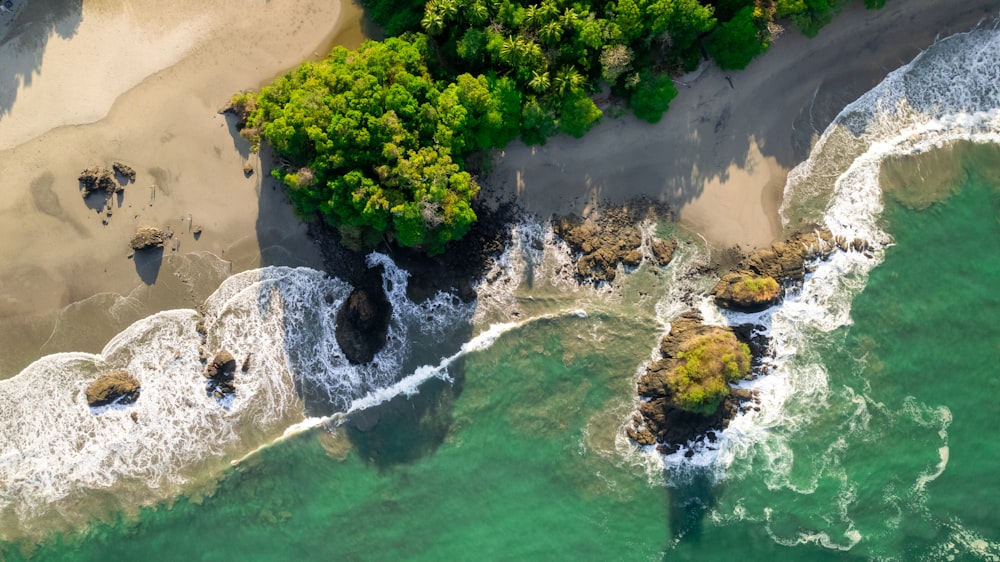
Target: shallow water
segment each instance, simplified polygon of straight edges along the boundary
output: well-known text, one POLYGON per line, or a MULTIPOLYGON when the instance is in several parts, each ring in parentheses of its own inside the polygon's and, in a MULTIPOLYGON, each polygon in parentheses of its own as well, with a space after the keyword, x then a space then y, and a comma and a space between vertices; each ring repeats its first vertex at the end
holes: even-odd
MULTIPOLYGON (((645 264, 613 287, 576 287, 565 274, 566 250, 538 225, 525 223, 475 306, 442 299, 422 306, 405 301, 405 278, 385 256, 373 255, 396 307, 389 347, 369 370, 344 365, 328 324, 349 287, 308 269, 268 268, 232 277, 206 301, 212 343, 261 354, 233 402, 219 405, 200 392, 193 310, 163 313, 130 327, 96 356, 77 354, 46 357, 0 387, 0 407, 10 408, 1 458, 3 532, 47 537, 32 555, 41 560, 137 559, 157 552, 178 559, 352 559, 817 560, 852 558, 888 560, 1000 560, 999 442, 991 436, 1000 384, 1000 296, 1000 165, 983 143, 996 142, 1000 33, 985 30, 946 41, 845 110, 789 184, 784 212, 789 222, 822 222, 839 235, 868 239, 872 252, 836 252, 779 308, 751 319, 768 324, 774 345, 768 376, 751 383, 763 395, 762 409, 738 418, 717 444, 667 458, 632 448, 620 431, 635 407, 634 381, 672 317, 689 306, 682 299, 712 282, 684 274, 706 257, 696 238, 683 241, 676 260, 663 270, 645 264), (137 407, 168 430, 130 429, 125 408, 95 413, 78 403, 81 385, 102 365, 139 369, 145 386, 137 407), (150 465, 146 447, 166 435, 173 439, 166 463, 150 465), (54 415, 46 439, 30 439, 35 415, 54 415), (146 386, 172 360, 178 365, 171 384, 146 386), (33 376, 53 385, 46 396, 32 396, 33 376), (213 432, 210 438, 186 439, 193 432, 213 432), (176 396, 185 384, 190 403, 176 396), (882 184, 896 189, 882 198, 882 184)), ((746 321, 746 315, 723 315, 701 302, 713 322, 746 321)), ((24 553, 11 543, 0 554, 16 560, 24 553)))

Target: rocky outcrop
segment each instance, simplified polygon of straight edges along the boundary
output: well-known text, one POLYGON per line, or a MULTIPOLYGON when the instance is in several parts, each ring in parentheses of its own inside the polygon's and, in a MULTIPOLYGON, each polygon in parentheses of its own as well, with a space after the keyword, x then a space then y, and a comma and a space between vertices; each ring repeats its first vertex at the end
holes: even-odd
POLYGON ((102 406, 118 401, 122 403, 131 403, 138 399, 140 392, 140 382, 130 374, 124 371, 116 371, 102 374, 87 387, 85 393, 88 404, 92 407, 102 406))
POLYGON ((807 262, 828 257, 835 248, 835 241, 828 229, 816 232, 798 233, 783 241, 776 242, 769 248, 758 250, 740 262, 734 271, 750 273, 765 277, 772 277, 780 283, 791 282, 801 282, 807 273, 806 266, 807 262))
POLYGON ((759 312, 780 302, 783 295, 782 286, 771 276, 762 276, 747 272, 729 272, 715 286, 712 291, 717 305, 734 310, 745 312, 759 312))
POLYGON ((111 194, 123 191, 123 187, 116 179, 112 170, 102 167, 86 168, 78 178, 80 185, 81 192, 85 198, 96 192, 100 192, 111 194))
MULTIPOLYGON (((631 267, 638 266, 643 258, 642 244, 643 236, 638 224, 650 213, 642 215, 625 207, 608 208, 585 219, 575 215, 556 217, 552 220, 553 232, 566 241, 572 250, 579 255, 577 259, 576 273, 579 278, 597 283, 614 281, 619 263, 631 267)), ((653 251, 654 258, 658 265, 665 265, 672 257, 674 247, 671 241, 655 241, 653 251)))
POLYGON ((671 260, 676 246, 675 241, 656 238, 650 243, 650 248, 653 260, 658 266, 666 266, 671 260))
POLYGON ((719 306, 743 312, 758 312, 776 304, 782 299, 784 285, 802 283, 807 272, 810 262, 827 258, 837 246, 847 249, 852 246, 835 239, 829 231, 824 229, 819 231, 799 233, 755 252, 744 258, 716 284, 712 291, 719 306))
POLYGON ((645 399, 625 431, 631 439, 641 445, 658 445, 659 451, 670 454, 688 442, 710 437, 727 426, 733 416, 755 398, 751 392, 729 387, 727 383, 749 373, 749 357, 741 360, 735 370, 727 357, 748 353, 747 347, 740 348, 737 336, 728 328, 704 325, 698 312, 689 312, 671 323, 671 330, 661 341, 659 346, 660 358, 649 365, 637 385, 638 394, 645 399), (686 359, 705 350, 719 357, 700 356, 698 362, 712 370, 721 371, 710 375, 723 378, 711 383, 722 389, 717 406, 713 401, 708 411, 693 411, 690 403, 677 393, 683 392, 683 381, 679 390, 677 377, 677 368, 687 368, 686 359), (712 347, 705 347, 704 342, 709 342, 712 347))
POLYGON ((209 379, 206 388, 207 393, 219 399, 235 393, 235 379, 237 367, 237 362, 233 355, 225 349, 216 353, 213 359, 207 366, 203 374, 205 378, 209 379))
POLYGON ((115 161, 112 166, 115 175, 125 179, 124 183, 136 181, 136 171, 131 166, 119 161, 115 161))
POLYGON ((344 302, 337 313, 335 333, 337 341, 348 360, 356 365, 370 362, 378 351, 385 345, 391 313, 391 306, 380 286, 356 288, 344 302))
POLYGON ((172 237, 172 232, 148 226, 142 226, 137 229, 130 241, 130 247, 134 250, 144 250, 156 248, 162 248, 168 239, 172 237))

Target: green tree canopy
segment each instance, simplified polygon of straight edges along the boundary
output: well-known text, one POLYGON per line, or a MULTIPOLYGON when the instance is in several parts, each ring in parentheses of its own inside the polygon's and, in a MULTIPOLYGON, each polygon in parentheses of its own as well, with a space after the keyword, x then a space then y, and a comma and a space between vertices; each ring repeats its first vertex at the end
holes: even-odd
POLYGON ((288 187, 291 200, 304 215, 317 212, 332 225, 360 228, 394 237, 401 245, 425 247, 431 253, 441 252, 448 241, 461 237, 476 218, 470 203, 479 188, 469 173, 462 169, 462 159, 468 152, 506 144, 519 132, 520 97, 509 80, 462 74, 454 82, 436 82, 427 69, 427 43, 421 35, 412 40, 392 37, 383 42, 366 42, 355 52, 337 46, 325 61, 305 63, 261 91, 248 105, 254 107, 247 120, 248 131, 261 137, 290 164, 274 172, 288 187))

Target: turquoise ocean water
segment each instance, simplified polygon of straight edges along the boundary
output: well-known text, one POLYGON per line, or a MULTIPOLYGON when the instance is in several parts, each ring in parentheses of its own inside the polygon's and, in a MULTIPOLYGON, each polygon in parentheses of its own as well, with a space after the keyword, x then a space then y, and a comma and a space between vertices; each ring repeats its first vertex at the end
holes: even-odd
MULTIPOLYGON (((405 302, 402 277, 385 258, 397 311, 389 347, 369 370, 354 370, 340 363, 325 319, 350 288, 310 271, 275 268, 228 280, 206 305, 214 344, 270 351, 271 358, 256 364, 236 401, 221 405, 199 395, 192 311, 164 312, 118 336, 100 355, 64 354, 44 359, 0 386, 0 412, 23 419, 5 428, 0 464, 0 528, 9 542, 26 535, 43 538, 30 557, 39 560, 725 560, 1000 560, 1000 406, 1000 158, 997 149, 1000 36, 992 29, 944 40, 846 110, 790 180, 782 213, 791 225, 822 222, 838 234, 868 239, 877 247, 867 254, 838 252, 778 309, 750 319, 767 324, 775 345, 768 376, 751 383, 763 394, 762 408, 737 419, 716 446, 669 458, 632 448, 621 431, 635 407, 634 381, 672 317, 692 298, 711 321, 735 323, 748 318, 718 313, 697 294, 712 281, 684 274, 706 256, 696 238, 684 238, 678 257, 666 270, 643 265, 615 287, 575 288, 560 272, 567 255, 536 225, 520 225, 516 243, 474 307, 443 299, 422 305, 405 302), (26 398, 41 378, 55 378, 50 395, 74 404, 89 375, 108 365, 138 370, 145 386, 138 423, 124 409, 74 414, 26 398), (153 377, 171 380, 161 389, 153 377)), ((20 560, 26 551, 11 542, 0 548, 0 558, 20 560)))

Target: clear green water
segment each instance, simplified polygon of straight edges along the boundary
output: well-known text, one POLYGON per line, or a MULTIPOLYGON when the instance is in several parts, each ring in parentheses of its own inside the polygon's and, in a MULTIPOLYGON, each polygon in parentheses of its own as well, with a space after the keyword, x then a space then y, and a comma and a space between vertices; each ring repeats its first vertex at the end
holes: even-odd
MULTIPOLYGON (((432 380, 417 397, 392 401, 373 430, 341 429, 335 444, 311 431, 268 449, 224 476, 215 493, 196 502, 189 499, 108 523, 96 523, 82 535, 54 537, 33 552, 36 560, 523 560, 997 560, 1000 534, 1000 440, 995 435, 1000 406, 1000 187, 969 173, 949 200, 917 212, 889 202, 884 224, 896 241, 853 303, 853 325, 813 337, 810 353, 823 359, 830 387, 792 427, 773 428, 776 447, 757 446, 737 457, 722 481, 698 472, 673 488, 615 447, 615 435, 630 411, 633 372, 655 343, 659 329, 630 304, 602 305, 587 318, 566 317, 530 323, 503 336, 491 349, 472 354, 452 371, 454 387, 432 380)), ((9 545, 0 558, 21 559, 21 553, 9 545)))

